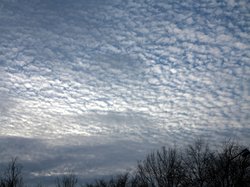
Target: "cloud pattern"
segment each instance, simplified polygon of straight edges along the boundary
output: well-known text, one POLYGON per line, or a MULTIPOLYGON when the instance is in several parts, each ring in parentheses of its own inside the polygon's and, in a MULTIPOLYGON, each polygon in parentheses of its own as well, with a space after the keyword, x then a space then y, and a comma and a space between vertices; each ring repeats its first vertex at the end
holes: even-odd
MULTIPOLYGON (((0 137, 19 137, 43 140, 52 140, 59 145, 62 138, 73 137, 103 137, 110 138, 114 141, 131 141, 144 143, 149 142, 159 145, 169 142, 187 142, 199 136, 205 137, 211 141, 222 140, 228 136, 243 142, 248 142, 250 133, 249 121, 250 117, 250 24, 249 19, 250 5, 247 0, 236 1, 232 0, 225 1, 207 0, 194 2, 190 0, 185 1, 126 0, 108 1, 94 0, 74 1, 24 0, 0 0, 0 137)), ((81 145, 80 141, 74 144, 81 145)))

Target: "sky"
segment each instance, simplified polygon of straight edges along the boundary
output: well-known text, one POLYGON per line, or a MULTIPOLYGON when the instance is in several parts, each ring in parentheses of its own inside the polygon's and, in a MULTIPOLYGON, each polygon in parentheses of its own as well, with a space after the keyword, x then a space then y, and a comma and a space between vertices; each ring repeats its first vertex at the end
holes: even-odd
POLYGON ((230 138, 249 145, 250 133, 250 0, 184 0, 15 0, 0 0, 0 159, 0 163, 4 164, 14 156, 18 156, 24 167, 23 171, 29 181, 46 180, 51 182, 50 178, 73 171, 84 181, 92 178, 105 176, 130 170, 139 159, 143 159, 147 153, 164 145, 184 145, 201 137, 214 144, 230 138))

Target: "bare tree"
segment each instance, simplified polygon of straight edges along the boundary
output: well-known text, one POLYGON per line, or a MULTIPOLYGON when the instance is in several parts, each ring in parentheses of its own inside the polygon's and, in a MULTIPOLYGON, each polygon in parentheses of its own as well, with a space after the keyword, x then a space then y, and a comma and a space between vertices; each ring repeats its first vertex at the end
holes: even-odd
POLYGON ((139 162, 137 168, 137 172, 134 178, 132 178, 131 183, 133 187, 143 187, 147 186, 154 187, 177 187, 175 186, 184 187, 245 187, 250 186, 250 152, 246 149, 244 149, 233 142, 229 142, 222 147, 224 148, 217 151, 210 150, 208 144, 201 140, 197 140, 194 144, 188 146, 186 150, 182 152, 172 149, 166 150, 163 146, 162 150, 154 152, 148 155, 144 161, 139 162))
POLYGON ((130 185, 129 182, 129 174, 127 173, 119 175, 116 175, 118 176, 112 178, 109 180, 105 181, 104 179, 100 179, 95 181, 95 184, 86 184, 86 187, 125 187, 130 185))
MULTIPOLYGON (((164 147, 147 155, 145 160, 139 162, 136 168, 135 172, 122 174, 107 180, 100 179, 95 181, 95 183, 83 185, 87 187, 250 187, 250 151, 229 140, 222 148, 223 149, 213 150, 209 148, 208 144, 201 140, 197 140, 194 144, 190 145, 183 151, 181 151, 176 148, 171 148, 167 149, 164 147)), ((17 158, 14 158, 8 165, 0 177, 0 187, 23 187, 23 183, 21 171, 21 166, 17 162, 17 158)), ((78 182, 76 176, 72 174, 57 178, 56 183, 56 187, 76 187, 78 182)))
POLYGON ((212 164, 214 159, 214 155, 213 153, 209 148, 208 144, 201 140, 196 140, 193 145, 189 145, 188 147, 184 153, 183 160, 186 175, 184 182, 185 186, 192 186, 202 187, 207 186, 210 182, 210 178, 208 174, 211 166, 211 162, 212 164))
POLYGON ((211 170, 209 173, 214 175, 211 175, 213 179, 210 183, 214 185, 212 186, 231 187, 245 187, 250 186, 250 155, 247 155, 241 154, 243 149, 242 147, 235 143, 231 141, 225 143, 223 147, 221 152, 218 152, 214 161, 211 165, 211 170))
POLYGON ((145 160, 139 163, 138 162, 137 171, 137 180, 139 184, 139 186, 143 186, 146 185, 156 187, 175 187, 180 185, 184 175, 181 158, 176 149, 168 149, 168 150, 164 147, 162 147, 162 149, 158 151, 152 153, 147 156, 145 160))
POLYGON ((17 158, 13 158, 9 164, 8 165, 6 169, 3 174, 3 178, 2 176, 0 183, 0 187, 22 187, 23 185, 23 180, 21 172, 22 167, 17 163, 17 158))
POLYGON ((116 176, 118 177, 112 178, 109 182, 109 186, 112 187, 126 187, 128 184, 129 176, 128 178, 128 173, 123 174, 116 176))
POLYGON ((71 174, 69 175, 64 176, 61 178, 57 178, 56 182, 56 186, 59 187, 75 187, 77 184, 77 179, 75 175, 71 174))

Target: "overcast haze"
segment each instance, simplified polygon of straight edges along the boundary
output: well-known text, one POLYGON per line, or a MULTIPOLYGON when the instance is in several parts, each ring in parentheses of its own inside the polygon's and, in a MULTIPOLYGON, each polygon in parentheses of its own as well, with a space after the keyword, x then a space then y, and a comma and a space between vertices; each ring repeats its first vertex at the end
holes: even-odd
POLYGON ((250 134, 250 2, 246 0, 221 0, 184 1, 176 0, 20 0, 0 0, 0 162, 5 163, 13 156, 19 156, 28 177, 47 177, 66 173, 70 170, 74 171, 84 179, 113 174, 130 168, 149 151, 160 146, 174 144, 181 145, 200 137, 215 142, 231 138, 244 143, 249 142, 250 134))

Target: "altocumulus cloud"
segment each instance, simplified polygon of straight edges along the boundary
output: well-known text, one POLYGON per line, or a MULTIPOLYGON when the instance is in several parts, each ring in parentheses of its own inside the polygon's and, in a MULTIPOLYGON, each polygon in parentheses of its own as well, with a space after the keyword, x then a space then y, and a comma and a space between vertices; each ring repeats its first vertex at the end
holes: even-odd
POLYGON ((66 168, 81 172, 83 176, 107 175, 126 168, 155 145, 159 146, 171 142, 180 143, 190 141, 196 137, 202 136, 212 141, 222 140, 226 137, 231 137, 243 142, 248 142, 250 131, 249 123, 250 99, 250 24, 249 19, 250 5, 247 0, 233 1, 193 1, 119 0, 115 1, 87 0, 82 1, 16 0, 0 0, 0 135, 3 147, 9 147, 5 153, 1 153, 5 162, 12 154, 18 154, 24 162, 30 163, 28 169, 35 165, 41 170, 30 172, 30 176, 46 176, 63 173, 66 168), (109 152, 114 153, 112 160, 109 152), (14 142, 24 142, 19 145, 14 142))

